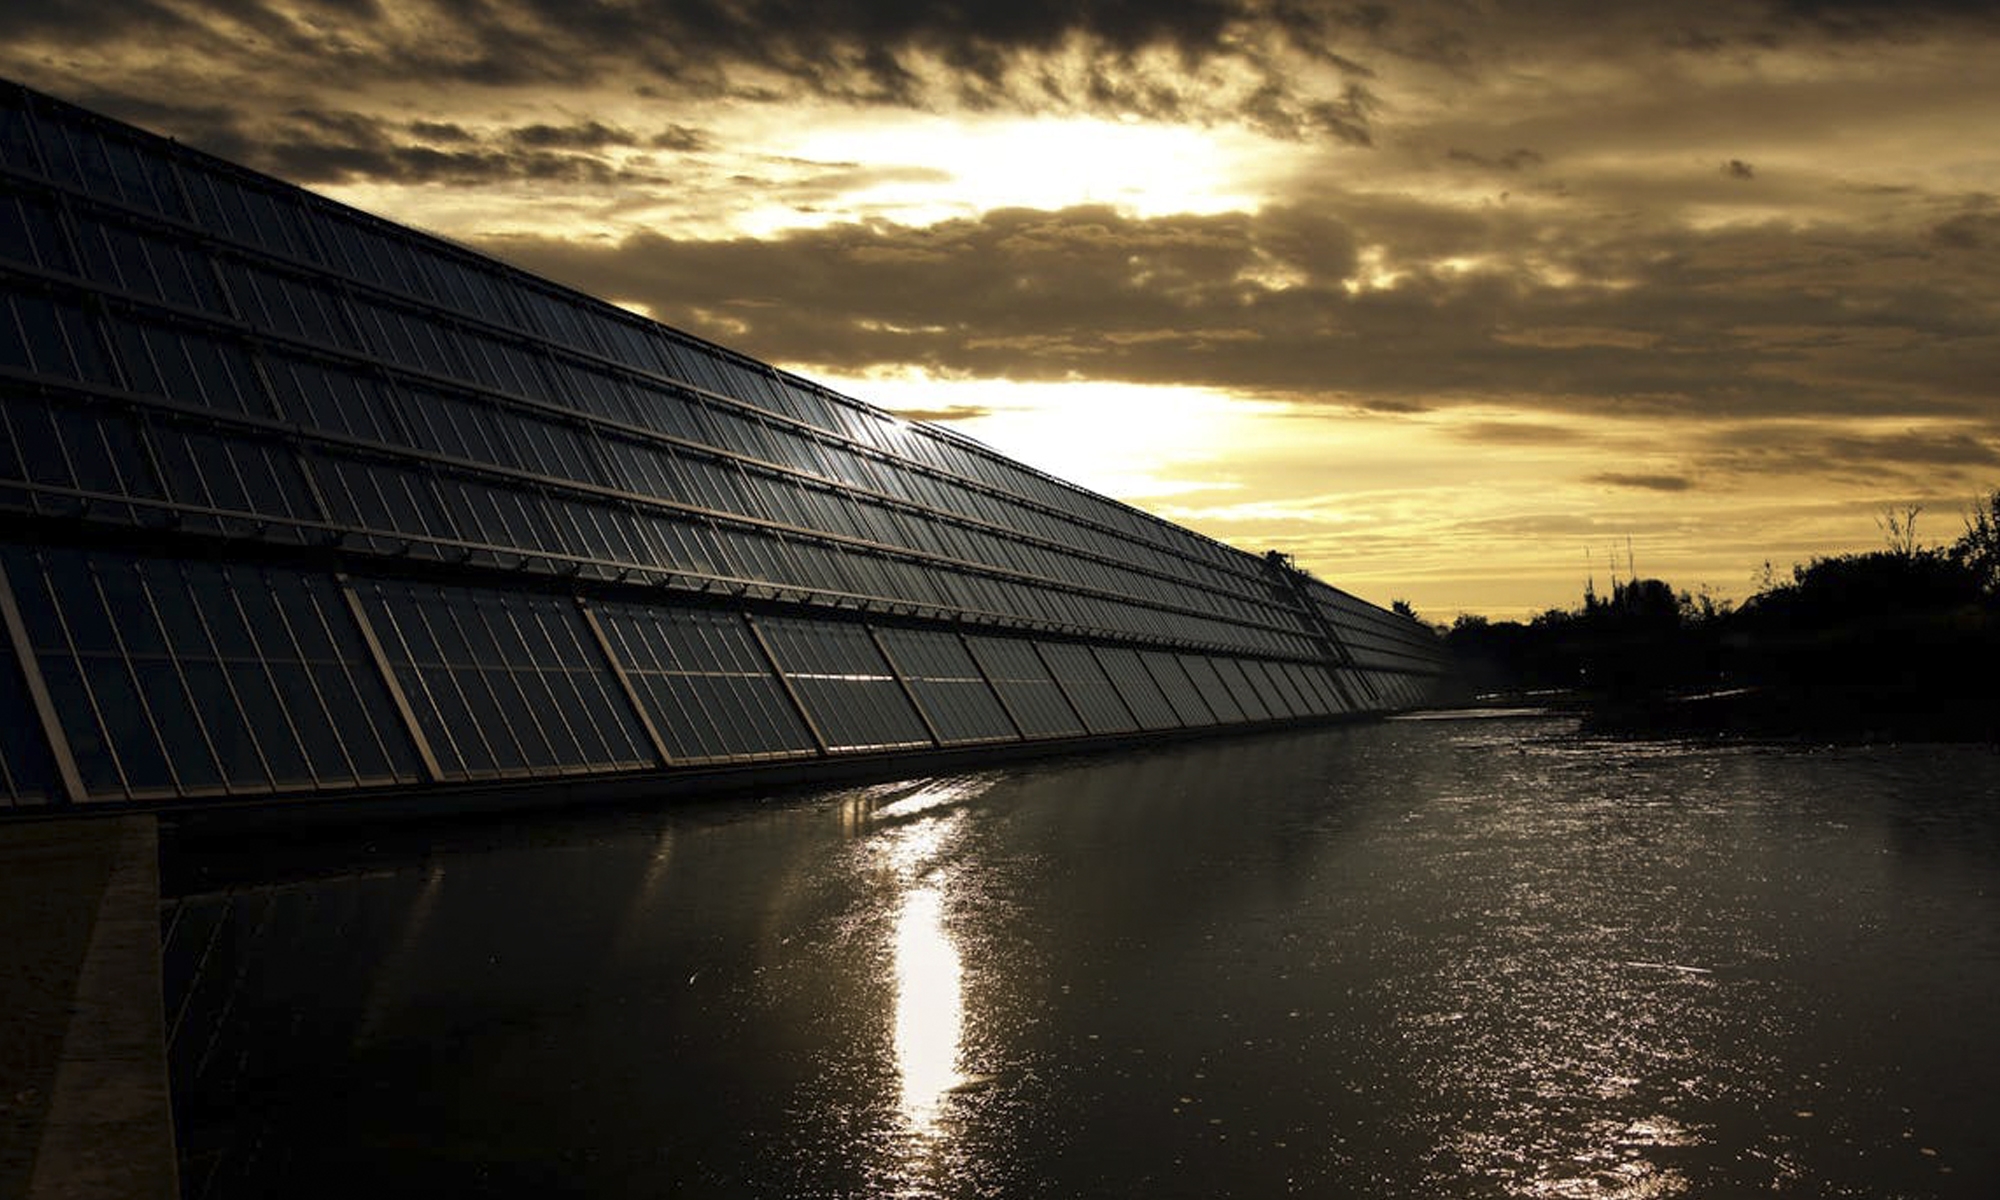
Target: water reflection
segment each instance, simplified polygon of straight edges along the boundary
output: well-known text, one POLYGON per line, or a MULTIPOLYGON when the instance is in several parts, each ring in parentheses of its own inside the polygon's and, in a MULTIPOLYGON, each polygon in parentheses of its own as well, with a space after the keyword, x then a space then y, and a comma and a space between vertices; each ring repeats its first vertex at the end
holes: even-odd
POLYGON ((900 1087, 898 1107, 906 1131, 927 1140, 942 1136, 941 1116, 947 1097, 966 1080, 961 1062, 966 1021, 961 954, 946 926, 947 900, 959 873, 948 858, 964 829, 967 804, 992 786, 992 776, 933 781, 883 802, 879 795, 866 801, 865 819, 855 823, 866 838, 871 860, 886 879, 895 913, 890 955, 895 997, 892 1048, 900 1087))
POLYGON ((943 926, 943 895, 938 887, 922 886, 905 893, 897 919, 894 949, 896 992, 894 1051, 902 1082, 900 1103, 903 1117, 915 1133, 936 1135, 940 1108, 947 1094, 964 1080, 958 1068, 964 1019, 959 953, 943 926))
POLYGON ((434 862, 426 865, 420 890, 408 911, 401 934, 376 971, 356 1034, 357 1045, 369 1042, 378 1035, 399 988, 420 958, 420 951, 444 887, 446 871, 442 864, 434 862))

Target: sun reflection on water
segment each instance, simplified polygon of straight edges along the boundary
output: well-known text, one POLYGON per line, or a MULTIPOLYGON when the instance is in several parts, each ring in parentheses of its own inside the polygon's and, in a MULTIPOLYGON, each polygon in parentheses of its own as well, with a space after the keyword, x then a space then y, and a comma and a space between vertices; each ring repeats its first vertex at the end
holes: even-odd
POLYGON ((961 1069, 966 1020, 960 952, 945 923, 948 893, 955 877, 947 860, 950 848, 963 832, 967 817, 963 804, 991 786, 990 776, 932 780, 915 790, 885 798, 878 792, 858 827, 868 831, 870 856, 894 888, 894 927, 890 946, 894 987, 893 1054, 900 1087, 898 1106, 906 1131, 926 1140, 938 1139, 946 1099, 968 1079, 961 1069))
POLYGON ((936 886, 922 886, 906 892, 897 918, 894 949, 896 992, 894 1047, 902 1082, 901 1113, 914 1131, 923 1134, 935 1133, 940 1109, 947 1094, 964 1081, 958 1067, 964 1018, 959 952, 943 927, 943 895, 936 886))

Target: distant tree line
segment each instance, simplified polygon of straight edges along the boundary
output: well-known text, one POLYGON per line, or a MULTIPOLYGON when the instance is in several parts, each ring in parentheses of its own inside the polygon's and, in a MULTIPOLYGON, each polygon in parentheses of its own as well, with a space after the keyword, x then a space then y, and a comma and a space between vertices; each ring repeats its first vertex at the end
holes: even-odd
POLYGON ((1916 507, 1884 513, 1884 549, 1812 559, 1783 577, 1766 562, 1755 594, 1739 606, 1647 577, 1615 582, 1608 598, 1587 587, 1580 607, 1549 610, 1523 623, 1462 615, 1441 633, 1455 660, 1458 699, 1548 692, 1571 700, 1604 728, 1729 731, 1839 737, 1993 737, 2000 734, 2000 706, 1994 699, 2000 674, 2000 489, 1994 490, 1966 517, 1964 533, 1948 545, 1924 548, 1915 537, 1916 507))

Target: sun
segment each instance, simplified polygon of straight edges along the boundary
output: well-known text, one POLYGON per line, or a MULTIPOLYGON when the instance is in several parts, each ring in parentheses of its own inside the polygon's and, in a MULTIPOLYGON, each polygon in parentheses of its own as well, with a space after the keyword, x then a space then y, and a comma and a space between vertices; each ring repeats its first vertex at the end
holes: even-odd
POLYGON ((1235 472, 1228 467, 1232 453, 1282 406, 1200 387, 1083 380, 1045 382, 939 378, 917 368, 849 378, 815 375, 837 390, 910 417, 943 420, 953 429, 1029 465, 1108 496, 1132 502, 1236 487, 1235 472))

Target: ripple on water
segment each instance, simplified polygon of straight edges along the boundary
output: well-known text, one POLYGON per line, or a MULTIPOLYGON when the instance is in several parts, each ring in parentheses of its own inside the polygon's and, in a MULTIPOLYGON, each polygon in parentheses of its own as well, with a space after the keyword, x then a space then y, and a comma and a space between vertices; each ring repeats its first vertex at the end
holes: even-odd
POLYGON ((1450 1113, 1431 1167, 1439 1182, 1480 1180, 1511 1195, 1637 1198, 1685 1194, 1691 1165, 1719 1154, 1709 1131, 1777 1098, 1779 1066, 1769 1050, 1789 1034, 1767 978, 1744 966, 1761 958, 1742 919, 1747 905, 1728 887, 1730 849, 1716 844, 1714 825, 1728 798, 1706 793, 1711 775, 1684 769, 1701 754, 1684 747, 1583 744, 1574 739, 1518 738, 1483 729, 1452 740, 1462 782, 1408 815, 1401 899, 1416 912, 1415 937, 1400 941, 1398 965, 1384 984, 1426 1113, 1450 1113))

